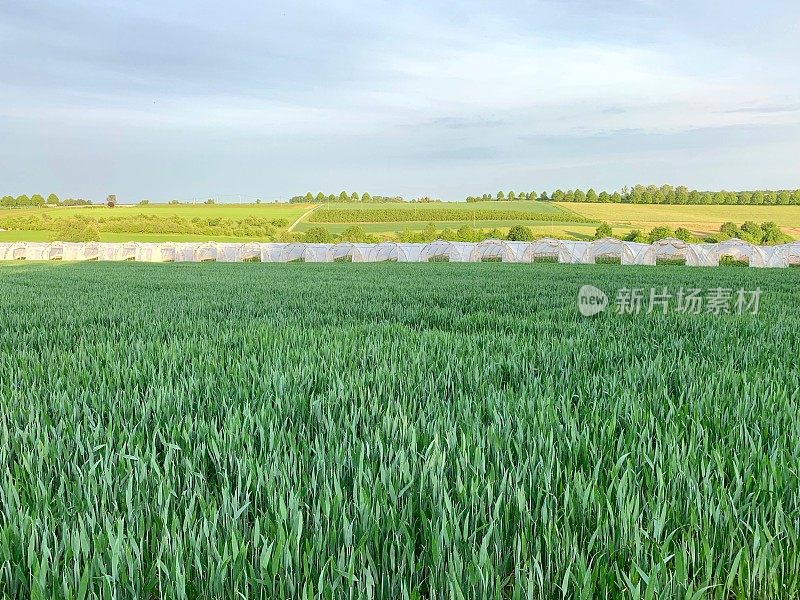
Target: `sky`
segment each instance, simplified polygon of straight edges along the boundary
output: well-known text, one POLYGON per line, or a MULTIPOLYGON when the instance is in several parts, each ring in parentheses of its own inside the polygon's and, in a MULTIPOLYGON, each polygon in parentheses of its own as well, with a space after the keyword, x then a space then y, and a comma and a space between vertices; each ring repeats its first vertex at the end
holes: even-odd
POLYGON ((639 183, 684 185, 700 189, 800 189, 800 3, 795 0, 655 0, 421 1, 257 2, 66 0, 1 0, 0 5, 0 195, 51 193, 100 201, 113 192, 121 202, 216 198, 220 201, 287 198, 307 191, 333 193, 343 190, 453 200, 500 190, 615 189, 639 183))

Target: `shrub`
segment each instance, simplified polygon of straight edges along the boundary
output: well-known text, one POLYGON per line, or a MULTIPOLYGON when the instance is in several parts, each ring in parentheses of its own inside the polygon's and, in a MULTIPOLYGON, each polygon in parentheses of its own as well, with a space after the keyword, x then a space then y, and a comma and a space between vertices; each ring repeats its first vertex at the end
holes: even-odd
POLYGON ((635 229, 628 233, 625 237, 625 241, 629 241, 639 243, 647 243, 647 237, 641 230, 635 229))
POLYGON ((613 233, 612 227, 607 222, 603 222, 595 231, 594 239, 600 239, 610 237, 612 237, 613 233))
POLYGON ((367 238, 367 234, 363 228, 357 225, 353 225, 344 230, 344 231, 341 235, 342 240, 353 242, 365 242, 367 238))
POLYGON ((521 225, 516 225, 511 227, 507 235, 507 239, 511 241, 533 241, 535 238, 532 231, 529 227, 521 225))
POLYGON ((660 240, 675 237, 675 234, 672 229, 666 226, 658 226, 651 230, 647 237, 647 241, 650 243, 660 240))
POLYGON ((100 241, 100 233, 97 227, 93 223, 80 220, 65 219, 60 224, 60 226, 54 233, 52 237, 53 241, 76 242, 100 241))
POLYGON ((726 238, 736 238, 741 235, 739 230, 736 224, 732 222, 725 222, 720 228, 720 233, 726 238))
POLYGON ((304 241, 308 243, 331 243, 334 239, 333 235, 325 228, 316 226, 318 227, 312 227, 308 230, 306 232, 304 236, 304 241))

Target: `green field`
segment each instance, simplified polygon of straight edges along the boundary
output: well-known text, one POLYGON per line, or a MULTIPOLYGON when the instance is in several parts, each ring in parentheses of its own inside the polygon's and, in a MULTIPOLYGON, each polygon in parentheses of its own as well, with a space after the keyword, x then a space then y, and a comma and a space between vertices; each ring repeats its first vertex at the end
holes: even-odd
POLYGON ((469 203, 464 202, 398 203, 360 203, 356 202, 344 203, 322 203, 317 210, 320 214, 329 211, 348 210, 368 212, 374 209, 406 212, 409 216, 409 220, 415 220, 414 215, 425 215, 455 208, 470 212, 497 211, 529 212, 543 214, 563 214, 570 211, 551 202, 537 201, 502 202, 492 201, 469 203))
POLYGON ((375 223, 430 222, 439 223, 484 220, 522 221, 533 220, 539 222, 543 221, 574 222, 587 220, 572 212, 564 210, 546 202, 481 202, 475 203, 369 204, 321 205, 305 221, 316 223, 375 223))
POLYGON ((54 219, 78 216, 106 217, 123 215, 132 216, 142 215, 167 217, 176 216, 190 219, 196 217, 241 219, 251 216, 263 216, 271 219, 283 217, 292 220, 299 217, 309 209, 312 205, 300 204, 273 203, 254 204, 177 204, 119 205, 112 209, 105 206, 63 207, 51 208, 10 208, 0 209, 0 218, 25 214, 47 214, 54 219))
POLYGON ((465 598, 795 598, 800 596, 800 377, 793 348, 800 347, 800 271, 520 264, 82 264, 0 264, 0 596, 11 598, 465 598), (589 320, 576 313, 576 291, 589 282, 613 295, 621 287, 764 289, 759 315, 603 314, 589 320))
MULTIPOLYGON (((594 234, 598 224, 593 224, 531 221, 514 221, 513 225, 522 225, 531 228, 534 233, 539 233, 546 236, 556 236, 581 239, 591 239, 594 234)), ((403 231, 422 231, 431 221, 419 222, 407 221, 405 222, 377 223, 358 223, 359 227, 370 233, 388 237, 403 231)), ((508 220, 482 220, 470 221, 437 222, 436 226, 441 229, 449 228, 455 230, 463 226, 489 230, 498 229, 505 234, 512 225, 508 220)), ((324 227, 333 233, 340 234, 353 225, 352 223, 325 223, 324 227)), ((301 222, 294 230, 298 232, 304 232, 313 227, 319 227, 320 223, 301 222)))
POLYGON ((556 203, 535 201, 530 202, 424 203, 337 203, 318 205, 296 204, 224 204, 119 206, 113 209, 100 206, 58 208, 0 209, 0 228, 8 218, 30 215, 39 218, 46 215, 53 227, 32 230, 21 228, 0 232, 0 241, 47 241, 52 239, 59 219, 83 216, 106 220, 121 219, 129 231, 100 231, 100 241, 245 241, 255 239, 266 241, 285 235, 296 220, 304 217, 293 230, 298 234, 320 225, 336 235, 355 224, 382 239, 394 238, 401 231, 421 231, 432 221, 438 229, 457 229, 464 225, 485 230, 498 229, 503 233, 516 224, 530 227, 536 235, 549 235, 573 239, 591 239, 599 222, 608 222, 613 226, 614 234, 621 237, 634 229, 648 231, 658 226, 685 227, 700 237, 716 233, 723 222, 732 221, 739 225, 748 219, 757 222, 774 221, 790 236, 800 240, 800 206, 684 206, 623 204, 556 203), (200 233, 178 229, 172 232, 140 231, 142 217, 163 220, 167 227, 174 224, 166 221, 203 219, 212 223, 200 233), (234 231, 235 222, 252 218, 285 221, 269 235, 247 231, 234 231))

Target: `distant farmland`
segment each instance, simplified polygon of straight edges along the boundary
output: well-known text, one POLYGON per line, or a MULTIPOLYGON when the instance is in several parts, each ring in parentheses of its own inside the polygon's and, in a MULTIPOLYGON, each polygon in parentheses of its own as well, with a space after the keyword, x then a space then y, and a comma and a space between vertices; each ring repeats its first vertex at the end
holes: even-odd
POLYGON ((590 239, 601 222, 611 223, 615 236, 623 236, 635 229, 648 231, 657 226, 684 227, 699 236, 717 233, 722 222, 731 221, 740 224, 748 220, 757 222, 774 221, 790 236, 800 239, 800 206, 714 206, 564 203, 533 201, 468 203, 355 203, 307 204, 303 203, 225 204, 155 204, 117 207, 112 209, 102 206, 80 207, 0 209, 0 237, 0 241, 47 241, 52 240, 65 220, 82 219, 96 224, 101 241, 115 242, 128 241, 156 242, 163 241, 235 241, 287 239, 302 234, 313 227, 321 227, 334 234, 340 234, 354 225, 381 239, 394 239, 402 232, 421 231, 432 224, 439 230, 455 230, 465 226, 504 233, 517 224, 529 227, 535 235, 575 239, 590 239))

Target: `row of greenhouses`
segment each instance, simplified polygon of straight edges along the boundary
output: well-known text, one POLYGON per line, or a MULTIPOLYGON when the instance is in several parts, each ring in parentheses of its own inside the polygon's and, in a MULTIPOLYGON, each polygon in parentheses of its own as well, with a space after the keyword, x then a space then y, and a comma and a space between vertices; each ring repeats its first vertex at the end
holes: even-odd
POLYGON ((407 243, 385 242, 373 244, 343 242, 334 244, 292 243, 136 243, 110 243, 30 242, 0 243, 0 261, 26 260, 174 262, 387 262, 426 262, 433 261, 470 262, 493 261, 519 263, 547 261, 560 263, 589 264, 604 262, 618 262, 624 265, 653 265, 661 261, 682 262, 690 266, 716 266, 727 259, 746 263, 754 267, 785 267, 800 264, 800 241, 776 246, 756 246, 738 239, 712 244, 692 244, 676 239, 663 239, 648 245, 608 238, 587 242, 544 238, 531 242, 488 240, 472 243, 437 240, 429 243, 407 243))

